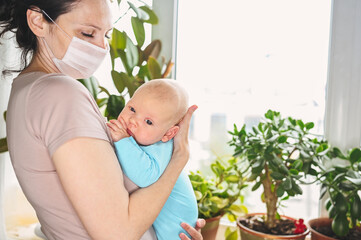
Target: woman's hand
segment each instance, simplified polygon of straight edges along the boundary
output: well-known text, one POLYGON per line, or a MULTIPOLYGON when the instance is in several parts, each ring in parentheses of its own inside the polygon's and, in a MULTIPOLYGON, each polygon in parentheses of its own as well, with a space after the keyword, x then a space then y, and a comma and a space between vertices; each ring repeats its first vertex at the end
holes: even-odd
MULTIPOLYGON (((188 233, 192 238, 194 240, 203 240, 203 238, 200 232, 200 229, 204 227, 206 222, 205 221, 204 219, 199 219, 198 218, 195 229, 186 223, 182 223, 181 225, 188 233)), ((189 238, 186 234, 182 233, 178 236, 180 236, 181 240, 190 240, 189 238)))
POLYGON ((198 107, 196 105, 192 105, 188 110, 182 120, 178 125, 179 126, 179 130, 177 134, 174 138, 174 149, 173 156, 177 154, 181 155, 180 156, 180 159, 185 159, 186 162, 184 164, 188 161, 189 157, 188 135, 191 118, 194 112, 198 107))

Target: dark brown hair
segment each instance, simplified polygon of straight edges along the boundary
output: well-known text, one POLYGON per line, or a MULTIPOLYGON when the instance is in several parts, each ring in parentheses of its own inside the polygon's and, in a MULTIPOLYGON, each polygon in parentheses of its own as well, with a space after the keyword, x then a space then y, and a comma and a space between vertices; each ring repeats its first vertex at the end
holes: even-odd
MULTIPOLYGON (((28 26, 26 13, 28 9, 34 9, 43 10, 55 21, 61 15, 70 11, 75 4, 81 0, 2 0, 2 3, 0 7, 0 40, 6 32, 11 32, 15 33, 16 41, 22 52, 21 55, 21 69, 12 71, 19 72, 25 68, 28 64, 28 57, 32 55, 37 49, 37 38, 28 26)), ((47 21, 51 23, 50 19, 44 16, 47 21)), ((3 73, 7 71, 5 70, 3 73)))

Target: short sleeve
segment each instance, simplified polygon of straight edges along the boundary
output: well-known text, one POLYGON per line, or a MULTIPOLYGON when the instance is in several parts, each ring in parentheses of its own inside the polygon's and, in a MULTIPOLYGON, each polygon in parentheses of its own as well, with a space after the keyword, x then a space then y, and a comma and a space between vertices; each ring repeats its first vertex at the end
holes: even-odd
POLYGON ((67 141, 77 137, 88 137, 101 139, 109 141, 105 120, 102 116, 93 98, 85 87, 77 81, 62 74, 57 74, 53 75, 46 75, 46 77, 41 78, 34 82, 29 92, 27 99, 26 113, 28 128, 36 138, 44 144, 48 149, 50 156, 52 156, 58 147, 67 141))

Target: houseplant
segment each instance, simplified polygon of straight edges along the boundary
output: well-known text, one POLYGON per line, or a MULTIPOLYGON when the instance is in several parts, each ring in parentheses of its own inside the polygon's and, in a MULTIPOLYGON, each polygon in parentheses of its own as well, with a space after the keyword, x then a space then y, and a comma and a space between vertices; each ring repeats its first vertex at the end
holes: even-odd
POLYGON ((308 230, 302 223, 294 224, 292 220, 288 221, 282 219, 278 212, 278 208, 282 202, 296 195, 302 194, 302 190, 299 185, 303 182, 302 178, 308 175, 317 176, 317 169, 322 167, 321 162, 329 148, 327 142, 319 139, 309 131, 315 126, 312 122, 305 123, 301 120, 297 120, 290 117, 286 118, 282 118, 279 112, 268 110, 258 126, 253 126, 251 131, 246 131, 245 124, 239 131, 235 124, 233 132, 229 132, 232 136, 232 140, 228 143, 235 148, 234 156, 238 157, 242 163, 246 165, 246 174, 248 182, 255 182, 251 190, 254 191, 263 185, 263 192, 260 199, 266 204, 267 214, 258 216, 258 214, 241 219, 237 222, 245 239, 249 237, 244 236, 256 231, 242 231, 242 229, 258 228, 264 233, 254 233, 261 239, 303 239, 308 234, 308 230), (288 231, 285 231, 285 226, 280 227, 281 222, 289 222, 288 231), (253 226, 249 223, 254 222, 253 226))
MULTIPOLYGON (((321 193, 320 198, 327 196, 326 205, 329 215, 329 219, 325 218, 310 220, 309 224, 311 228, 312 239, 343 239, 352 240, 361 239, 361 230, 360 226, 361 216, 361 203, 360 199, 361 187, 361 152, 360 148, 355 148, 351 149, 345 154, 341 152, 338 148, 332 148, 327 155, 330 160, 337 158, 339 162, 329 167, 325 166, 319 174, 318 181, 321 185, 321 193)), ((324 164, 328 164, 332 161, 329 161, 324 164)))
POLYGON ((189 176, 196 196, 198 207, 199 217, 206 219, 206 225, 201 231, 204 239, 210 240, 215 239, 220 219, 223 215, 227 215, 230 221, 235 221, 237 217, 241 214, 247 213, 247 209, 243 204, 243 197, 241 194, 241 190, 247 185, 243 184, 245 180, 243 176, 236 158, 232 158, 225 162, 220 159, 215 160, 210 166, 211 169, 214 175, 205 177, 200 171, 195 172, 190 172, 189 176))

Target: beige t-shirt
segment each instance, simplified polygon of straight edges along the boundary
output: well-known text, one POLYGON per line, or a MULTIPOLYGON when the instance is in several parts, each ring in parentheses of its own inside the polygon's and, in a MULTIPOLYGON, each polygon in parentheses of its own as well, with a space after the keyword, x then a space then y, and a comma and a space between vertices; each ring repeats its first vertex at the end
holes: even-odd
MULTIPOLYGON (((43 231, 49 240, 79 240, 90 239, 64 191, 61 184, 51 158, 57 148, 67 141, 77 137, 88 137, 100 139, 112 142, 105 121, 89 91, 79 82, 62 74, 48 74, 40 72, 22 74, 13 81, 7 113, 7 133, 9 152, 16 175, 24 193, 36 212, 43 231)), ((152 228, 144 234, 143 239, 157 239, 152 228)), ((136 186, 125 177, 125 184, 128 191, 133 191, 136 186)))

